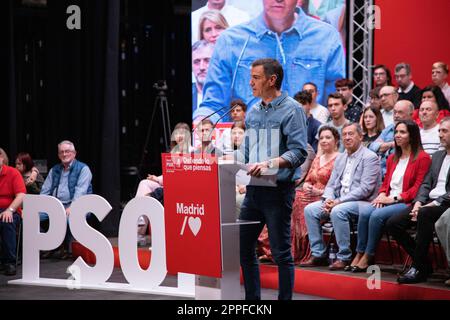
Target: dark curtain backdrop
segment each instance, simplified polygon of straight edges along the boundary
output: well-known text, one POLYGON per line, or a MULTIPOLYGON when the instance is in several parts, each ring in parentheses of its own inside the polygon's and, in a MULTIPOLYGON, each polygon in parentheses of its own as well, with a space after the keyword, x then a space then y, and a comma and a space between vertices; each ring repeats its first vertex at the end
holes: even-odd
POLYGON ((4 10, 0 10, 2 33, 5 45, 1 53, 1 78, 6 85, 1 88, 1 116, 3 129, 0 135, 0 146, 6 150, 13 164, 16 153, 23 151, 29 152, 34 159, 46 159, 49 169, 59 161, 57 157, 57 143, 65 139, 73 141, 78 151, 77 158, 88 164, 92 171, 94 192, 106 198, 114 208, 102 224, 102 231, 107 235, 116 235, 123 206, 135 193, 138 181, 149 173, 161 174, 160 153, 164 151, 162 140, 162 124, 158 111, 152 126, 150 122, 156 94, 153 84, 159 80, 166 80, 169 88, 167 92, 171 127, 180 121, 191 123, 190 62, 190 1, 180 0, 161 1, 131 0, 48 0, 46 7, 24 7, 20 0, 6 0, 4 4, 4 10), (66 10, 69 5, 78 5, 81 9, 81 30, 68 30, 66 26, 67 15, 66 10), (148 132, 150 137, 145 144, 148 132))

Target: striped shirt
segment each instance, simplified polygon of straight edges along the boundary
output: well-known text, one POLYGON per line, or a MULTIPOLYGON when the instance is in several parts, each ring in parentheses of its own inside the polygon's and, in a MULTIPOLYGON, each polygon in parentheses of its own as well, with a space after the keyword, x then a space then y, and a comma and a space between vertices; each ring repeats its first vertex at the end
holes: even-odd
POLYGON ((440 143, 439 134, 439 125, 435 125, 433 128, 425 130, 426 129, 420 129, 420 133, 423 147, 424 151, 428 153, 431 157, 434 152, 435 152, 439 150, 443 150, 440 143))

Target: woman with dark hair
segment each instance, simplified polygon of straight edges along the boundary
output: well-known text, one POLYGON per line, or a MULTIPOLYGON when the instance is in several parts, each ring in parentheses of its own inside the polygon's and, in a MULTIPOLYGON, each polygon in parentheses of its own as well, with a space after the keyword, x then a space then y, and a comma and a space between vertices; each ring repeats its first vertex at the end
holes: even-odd
POLYGON ((379 65, 375 65, 373 68, 373 82, 375 87, 391 86, 392 84, 392 78, 391 73, 387 66, 380 64, 379 65))
POLYGON ((364 132, 363 141, 363 145, 369 149, 370 144, 377 139, 385 127, 383 118, 381 113, 379 109, 375 107, 371 106, 365 108, 361 117, 362 121, 362 128, 364 132))
MULTIPOLYGON (((291 217, 291 235, 292 243, 291 248, 295 264, 303 261, 307 261, 311 255, 306 224, 304 216, 304 208, 311 203, 320 200, 330 177, 338 151, 340 140, 340 136, 337 128, 325 125, 319 129, 319 143, 322 153, 317 155, 313 161, 310 169, 301 188, 297 189, 291 217)), ((259 259, 271 259, 271 253, 268 241, 262 241, 269 237, 262 237, 268 228, 264 228, 262 235, 257 239, 260 243, 260 249, 264 255, 259 259)))
POLYGON ((25 183, 28 194, 39 194, 42 186, 44 182, 44 178, 39 173, 38 169, 34 165, 34 163, 29 153, 22 152, 17 155, 15 162, 15 166, 17 170, 21 173, 25 183))
MULTIPOLYGON (((425 87, 422 91, 421 98, 421 102, 428 101, 433 101, 438 105, 439 109, 439 115, 436 121, 438 124, 445 117, 450 115, 450 108, 449 103, 445 97, 440 87, 432 85, 425 87)), ((423 126, 419 117, 419 109, 416 109, 413 114, 412 119, 422 128, 423 126)))
POLYGON ((372 205, 360 211, 358 222, 358 240, 356 249, 357 253, 352 262, 345 270, 355 272, 365 272, 368 266, 373 263, 376 248, 382 233, 382 229, 387 219, 396 213, 403 210, 409 206, 415 197, 423 180, 431 164, 431 157, 423 150, 420 135, 419 127, 412 121, 408 120, 406 121, 399 121, 395 126, 394 136, 395 146, 395 152, 388 157, 387 162, 387 171, 382 185, 379 191, 378 197, 372 201, 372 205))

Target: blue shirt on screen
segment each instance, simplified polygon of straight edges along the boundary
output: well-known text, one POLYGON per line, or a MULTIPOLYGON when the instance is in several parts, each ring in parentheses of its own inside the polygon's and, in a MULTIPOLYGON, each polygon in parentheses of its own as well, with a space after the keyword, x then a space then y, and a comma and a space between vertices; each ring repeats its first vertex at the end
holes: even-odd
MULTIPOLYGON (((314 82, 318 88, 318 102, 323 104, 328 94, 335 91, 334 83, 337 79, 345 77, 345 58, 340 36, 336 29, 330 25, 308 16, 300 9, 298 16, 293 26, 279 35, 268 28, 264 20, 263 14, 248 22, 225 30, 218 39, 208 68, 208 72, 203 90, 203 100, 199 108, 193 113, 193 118, 206 116, 229 104, 232 99, 240 98, 250 107, 258 101, 253 95, 249 84, 250 78, 251 65, 255 60, 263 58, 275 58, 283 65, 284 75, 282 90, 287 92, 291 96, 298 92, 306 82, 314 82)), ((214 123, 226 110, 224 110, 210 118, 214 123)), ((222 121, 230 121, 229 114, 222 121)))

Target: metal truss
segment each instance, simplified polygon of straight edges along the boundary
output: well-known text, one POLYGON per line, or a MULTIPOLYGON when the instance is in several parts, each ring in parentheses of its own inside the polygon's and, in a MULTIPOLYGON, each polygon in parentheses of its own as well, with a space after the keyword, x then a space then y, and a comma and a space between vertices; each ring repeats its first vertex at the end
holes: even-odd
POLYGON ((349 15, 348 24, 348 77, 354 80, 356 84, 353 93, 353 98, 364 106, 372 86, 372 79, 373 51, 373 17, 372 13, 374 9, 373 4, 374 0, 348 0, 349 7, 347 11, 349 15))

